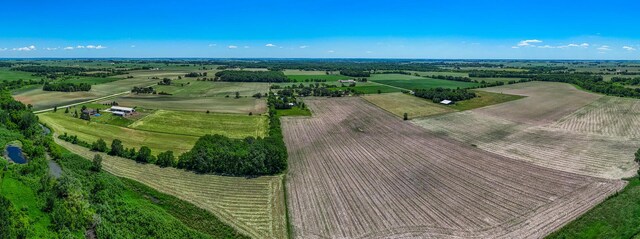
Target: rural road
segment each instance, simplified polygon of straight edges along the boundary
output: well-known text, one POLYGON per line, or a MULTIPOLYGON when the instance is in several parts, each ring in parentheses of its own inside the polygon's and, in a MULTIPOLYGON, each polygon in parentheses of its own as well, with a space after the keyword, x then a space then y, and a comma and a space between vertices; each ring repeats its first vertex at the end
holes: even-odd
MULTIPOLYGON (((110 98, 115 97, 121 95, 130 93, 130 91, 124 91, 126 92, 122 92, 109 95, 93 99, 76 103, 71 104, 62 106, 57 107, 59 108, 65 108, 84 104, 93 102, 110 98)), ((37 114, 51 111, 55 108, 49 108, 47 109, 46 109, 35 111, 32 113, 37 114)))

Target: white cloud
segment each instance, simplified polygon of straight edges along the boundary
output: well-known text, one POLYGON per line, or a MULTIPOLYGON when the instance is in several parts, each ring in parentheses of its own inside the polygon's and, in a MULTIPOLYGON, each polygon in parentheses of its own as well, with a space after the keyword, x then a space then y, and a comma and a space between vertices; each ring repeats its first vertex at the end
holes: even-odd
POLYGON ((629 46, 623 46, 622 48, 628 51, 636 51, 637 49, 633 47, 629 46))
POLYGON ((251 48, 248 46, 244 46, 245 49, 251 48))
POLYGON ((239 48, 237 46, 233 45, 229 45, 228 48, 230 49, 234 49, 239 48))
POLYGON ((586 48, 590 46, 591 45, 587 43, 583 43, 581 44, 580 45, 580 46, 586 48))
POLYGON ((538 48, 551 49, 556 48, 556 47, 548 45, 543 45, 545 46, 538 46, 538 48))
POLYGON ((532 40, 526 40, 520 41, 517 45, 517 46, 522 47, 534 46, 537 43, 542 43, 543 41, 535 39, 530 39, 532 40))
POLYGON ((517 49, 521 47, 515 46, 510 47, 513 49, 517 49))
POLYGON ((218 45, 216 44, 209 44, 208 46, 210 47, 214 47, 218 45))
POLYGON ((332 50, 329 50, 326 52, 330 53, 334 53, 336 51, 332 50))
POLYGON ((306 45, 301 45, 303 46, 299 46, 299 48, 304 49, 310 47, 306 45))
POLYGON ((100 45, 99 45, 94 48, 96 49, 103 49, 107 48, 107 47, 100 45))
POLYGON ((72 50, 75 48, 73 47, 69 46, 62 49, 66 50, 72 50))
POLYGON ((372 51, 367 51, 364 53, 371 54, 374 52, 372 51))
POLYGON ((605 45, 600 46, 602 47, 597 48, 598 50, 603 51, 607 51, 611 50, 609 46, 605 45))
POLYGON ((264 45, 267 47, 275 47, 276 45, 270 43, 268 44, 264 45))
POLYGON ((129 47, 134 48, 136 47, 136 45, 132 45, 129 47))
POLYGON ((84 46, 79 45, 75 47, 78 49, 82 49, 86 47, 84 46))
POLYGON ((53 51, 58 50, 57 46, 56 48, 44 48, 49 51, 53 51))
POLYGON ((86 48, 90 49, 94 49, 97 47, 93 45, 87 45, 86 48))
POLYGON ((11 50, 18 51, 30 51, 38 49, 33 45, 30 45, 32 46, 18 48, 14 48, 11 50))

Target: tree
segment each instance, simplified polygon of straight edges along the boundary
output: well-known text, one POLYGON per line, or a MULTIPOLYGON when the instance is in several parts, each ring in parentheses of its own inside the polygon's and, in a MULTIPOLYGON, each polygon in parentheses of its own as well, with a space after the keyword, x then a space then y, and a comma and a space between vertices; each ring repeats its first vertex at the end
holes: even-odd
POLYGON ((102 167, 102 160, 103 160, 101 155, 97 154, 95 154, 92 163, 92 170, 96 172, 100 172, 102 167))
POLYGON ((54 113, 57 112, 57 106, 54 106, 53 111, 54 113))
POLYGON ((403 118, 405 121, 408 120, 408 113, 404 113, 403 116, 403 118))
POLYGON ((118 139, 114 139, 112 142, 111 146, 111 150, 109 153, 110 155, 117 156, 123 156, 125 152, 124 148, 121 141, 118 139))
POLYGON ((239 92, 235 92, 235 97, 236 99, 240 98, 240 93, 239 92))
POLYGON ((640 149, 638 149, 638 150, 635 154, 635 161, 640 164, 640 149))
POLYGON ((107 152, 108 149, 107 148, 106 142, 102 139, 100 138, 92 144, 91 149, 95 151, 102 152, 107 152))
POLYGON ((146 163, 152 163, 152 157, 150 148, 149 148, 146 146, 142 146, 138 152, 135 158, 136 161, 146 163))
POLYGON ((64 113, 67 114, 69 113, 69 108, 67 107, 66 106, 65 111, 64 113))
POLYGON ((380 94, 382 93, 381 90, 377 90, 377 93, 380 94))
POLYGON ((172 151, 165 151, 167 152, 160 153, 157 158, 156 164, 160 166, 161 167, 171 167, 175 166, 175 156, 174 156, 172 151))

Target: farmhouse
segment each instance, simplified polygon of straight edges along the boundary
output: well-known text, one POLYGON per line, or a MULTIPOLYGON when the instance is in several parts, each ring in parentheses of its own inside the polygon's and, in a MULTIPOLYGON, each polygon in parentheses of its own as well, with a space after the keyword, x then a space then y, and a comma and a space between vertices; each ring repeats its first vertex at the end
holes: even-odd
POLYGON ((453 104, 453 101, 449 100, 444 100, 440 102, 441 104, 448 105, 453 104))
POLYGON ((352 79, 348 80, 339 80, 340 83, 356 83, 356 81, 352 79))
POLYGON ((113 114, 116 115, 121 116, 125 116, 134 112, 135 112, 135 109, 127 107, 112 106, 109 111, 113 114))

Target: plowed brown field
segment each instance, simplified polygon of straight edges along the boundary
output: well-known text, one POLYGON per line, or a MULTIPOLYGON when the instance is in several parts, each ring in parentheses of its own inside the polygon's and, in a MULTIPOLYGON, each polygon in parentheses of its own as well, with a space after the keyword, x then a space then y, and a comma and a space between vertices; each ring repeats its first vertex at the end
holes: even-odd
POLYGON ((602 179, 555 170, 488 152, 458 141, 439 136, 408 122, 403 121, 359 98, 310 99, 304 102, 315 112, 313 118, 282 118, 283 129, 289 154, 290 168, 287 181, 288 203, 293 237, 300 238, 518 238, 542 237, 570 221, 624 186, 622 181, 602 179))

